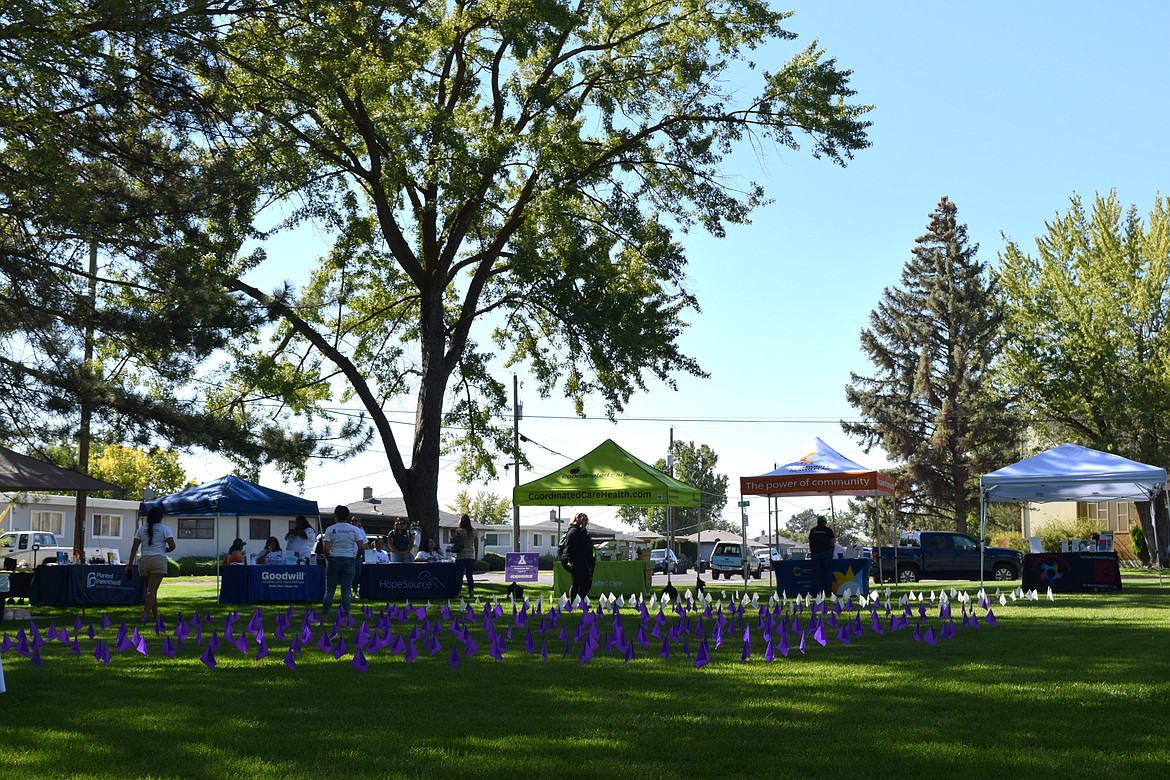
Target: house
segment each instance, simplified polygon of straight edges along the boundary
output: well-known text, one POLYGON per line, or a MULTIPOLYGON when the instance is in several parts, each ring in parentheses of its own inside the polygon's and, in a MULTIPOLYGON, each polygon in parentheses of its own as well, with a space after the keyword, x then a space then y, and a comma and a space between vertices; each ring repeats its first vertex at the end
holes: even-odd
MULTIPOLYGON (((55 534, 59 546, 73 546, 77 497, 36 493, 18 492, 14 493, 0 493, 0 531, 47 531, 55 534)), ((85 547, 90 548, 118 549, 121 561, 127 560, 137 525, 138 502, 119 499, 89 497, 87 501, 85 547)))

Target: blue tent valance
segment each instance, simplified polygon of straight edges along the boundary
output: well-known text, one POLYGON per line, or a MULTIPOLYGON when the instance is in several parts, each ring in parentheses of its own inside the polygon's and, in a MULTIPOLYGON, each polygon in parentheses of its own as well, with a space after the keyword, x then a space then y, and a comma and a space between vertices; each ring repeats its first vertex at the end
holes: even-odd
POLYGON ((316 502, 264 487, 232 475, 228 475, 155 500, 140 502, 139 514, 145 515, 152 507, 159 506, 166 515, 268 515, 317 517, 320 513, 316 502))

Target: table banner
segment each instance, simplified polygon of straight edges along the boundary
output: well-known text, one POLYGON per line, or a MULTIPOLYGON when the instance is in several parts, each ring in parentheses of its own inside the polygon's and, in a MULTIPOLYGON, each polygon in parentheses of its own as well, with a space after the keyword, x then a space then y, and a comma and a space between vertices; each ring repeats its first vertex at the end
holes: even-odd
POLYGON ((31 604, 61 607, 76 606, 111 606, 142 605, 145 600, 145 580, 135 572, 131 578, 127 579, 125 566, 113 565, 85 565, 71 564, 42 566, 37 568, 29 588, 29 599, 31 604))
POLYGON ((247 604, 266 602, 322 601, 324 593, 324 567, 316 565, 232 565, 221 567, 219 603, 247 604))
POLYGON ((459 589, 454 562, 433 562, 429 563, 412 563, 363 565, 360 572, 361 598, 365 600, 399 601, 404 600, 421 601, 450 599, 458 597, 459 589))
MULTIPOLYGON (((869 580, 871 560, 867 558, 848 559, 838 558, 832 560, 832 568, 833 578, 832 589, 835 594, 842 597, 850 595, 866 595, 869 591, 869 580)), ((808 559, 788 559, 773 561, 774 575, 776 579, 776 593, 781 596, 786 595, 790 598, 800 594, 809 594, 812 589, 812 561, 808 559)))
MULTIPOLYGON (((644 561, 598 561, 594 570, 590 598, 595 601, 602 594, 611 594, 628 596, 647 593, 645 569, 644 561)), ((572 582, 571 574, 558 562, 554 564, 553 575, 554 595, 558 597, 569 592, 572 582)))
POLYGON ((1022 589, 1046 592, 1050 586, 1053 592, 1116 592, 1122 589, 1119 561, 1115 552, 1064 552, 1029 554, 1024 556, 1022 579, 1022 589))

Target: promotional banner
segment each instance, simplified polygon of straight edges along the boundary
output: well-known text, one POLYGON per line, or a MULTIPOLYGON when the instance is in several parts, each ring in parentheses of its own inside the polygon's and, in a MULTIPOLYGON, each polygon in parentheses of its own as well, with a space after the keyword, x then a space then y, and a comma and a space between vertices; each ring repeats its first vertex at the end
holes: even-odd
POLYGON ((38 567, 29 586, 29 598, 31 604, 61 607, 72 606, 118 606, 143 604, 145 600, 145 580, 136 574, 127 580, 125 567, 116 565, 51 565, 38 567))
MULTIPOLYGON (((590 598, 595 601, 602 593, 628 596, 636 594, 642 594, 647 591, 645 573, 646 569, 644 561, 598 561, 595 567, 592 586, 590 592, 590 598)), ((572 582, 572 576, 559 562, 554 565, 554 596, 559 596, 569 592, 572 582)))
POLYGON ((525 582, 534 583, 539 581, 539 553, 533 552, 505 552, 505 579, 510 582, 525 582))
POLYGON ((324 567, 317 565, 233 565, 221 567, 220 603, 247 604, 264 602, 322 601, 324 593, 324 567))
MULTIPOLYGON (((864 595, 869 593, 869 579, 871 560, 867 558, 847 559, 838 558, 832 561, 833 580, 832 585, 833 592, 840 597, 851 595, 864 595)), ((809 594, 812 590, 812 561, 807 559, 790 559, 773 562, 777 595, 791 597, 800 594, 809 594)))
POLYGON ((1022 586, 1026 590, 1046 591, 1050 587, 1054 593, 1069 592, 1106 592, 1121 591, 1122 585, 1117 553, 1103 552, 1032 553, 1024 556, 1022 586))
POLYGON ((410 600, 414 601, 443 600, 458 597, 460 590, 454 562, 438 562, 434 563, 414 563, 363 565, 360 576, 361 584, 361 597, 365 600, 398 601, 410 600))

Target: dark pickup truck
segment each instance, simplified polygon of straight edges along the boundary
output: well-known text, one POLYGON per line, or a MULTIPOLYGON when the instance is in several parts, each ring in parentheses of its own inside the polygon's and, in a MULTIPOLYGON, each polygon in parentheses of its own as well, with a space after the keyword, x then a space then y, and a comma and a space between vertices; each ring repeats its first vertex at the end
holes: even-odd
POLYGON ((980 546, 977 540, 965 534, 940 531, 916 531, 903 534, 896 558, 894 547, 870 548, 871 574, 875 582, 897 580, 904 583, 916 582, 922 579, 965 579, 978 580, 982 578, 1001 581, 1018 579, 1022 568, 1022 553, 1008 548, 988 547, 983 548, 983 578, 980 573, 980 546))

